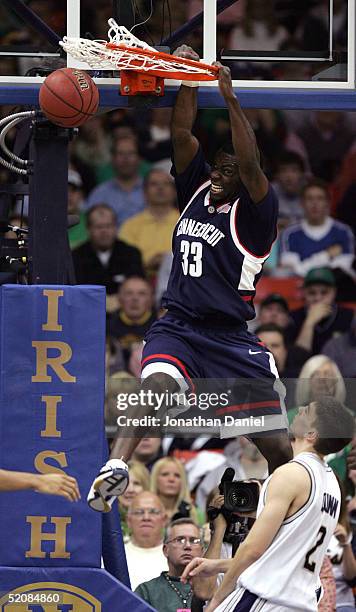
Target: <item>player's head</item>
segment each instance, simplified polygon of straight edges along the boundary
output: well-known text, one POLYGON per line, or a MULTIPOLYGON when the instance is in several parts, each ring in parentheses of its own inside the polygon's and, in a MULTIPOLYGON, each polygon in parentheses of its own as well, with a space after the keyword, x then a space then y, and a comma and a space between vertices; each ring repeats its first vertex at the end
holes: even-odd
POLYGON ((292 424, 291 430, 297 441, 302 440, 314 448, 319 454, 324 455, 338 452, 344 448, 352 439, 354 435, 355 423, 354 415, 340 402, 331 396, 324 396, 304 407, 301 407, 292 424))
POLYGON ((240 186, 240 178, 237 160, 233 146, 231 142, 227 142, 223 147, 219 149, 215 155, 211 170, 211 182, 210 197, 213 202, 222 202, 231 200, 236 194, 240 186))
POLYGON ((302 191, 302 203, 306 219, 310 225, 319 226, 325 221, 329 213, 329 197, 327 185, 322 181, 318 179, 314 179, 306 184, 302 191))

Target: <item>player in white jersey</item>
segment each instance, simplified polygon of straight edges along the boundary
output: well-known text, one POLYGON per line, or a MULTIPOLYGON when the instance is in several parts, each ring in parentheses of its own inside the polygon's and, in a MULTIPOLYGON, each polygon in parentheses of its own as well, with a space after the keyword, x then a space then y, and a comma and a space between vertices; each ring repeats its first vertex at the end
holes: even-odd
POLYGON ((323 459, 324 455, 341 450, 352 439, 354 430, 354 417, 346 408, 332 397, 325 397, 300 409, 293 423, 293 431, 295 438, 294 459, 277 469, 265 482, 261 490, 256 520, 249 534, 237 551, 233 559, 194 559, 186 568, 182 576, 183 581, 197 576, 206 577, 223 572, 225 577, 205 612, 245 612, 250 611, 275 612, 292 611, 315 612, 320 594, 319 572, 329 543, 337 524, 340 510, 341 496, 339 485, 333 472, 323 459))

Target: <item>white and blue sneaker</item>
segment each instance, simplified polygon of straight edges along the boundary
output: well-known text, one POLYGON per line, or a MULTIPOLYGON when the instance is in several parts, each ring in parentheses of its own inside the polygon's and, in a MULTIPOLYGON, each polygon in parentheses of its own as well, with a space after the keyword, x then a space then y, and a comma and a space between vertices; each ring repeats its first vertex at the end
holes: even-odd
POLYGON ((115 498, 123 494, 128 486, 129 481, 128 466, 122 459, 110 459, 102 468, 97 476, 94 480, 87 497, 88 505, 94 510, 105 513, 110 511, 115 498))

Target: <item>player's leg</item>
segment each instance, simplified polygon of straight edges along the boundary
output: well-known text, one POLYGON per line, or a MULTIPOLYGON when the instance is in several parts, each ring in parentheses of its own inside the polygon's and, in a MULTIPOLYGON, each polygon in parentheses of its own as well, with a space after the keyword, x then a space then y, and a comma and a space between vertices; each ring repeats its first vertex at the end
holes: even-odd
MULTIPOLYGON (((131 456, 142 437, 148 433, 149 429, 145 430, 141 425, 130 427, 130 431, 127 431, 125 436, 120 435, 120 431, 118 431, 114 440, 111 451, 109 460, 102 468, 93 483, 88 495, 88 504, 93 509, 102 512, 109 512, 115 497, 122 495, 126 489, 129 481, 128 468, 126 462, 131 456)), ((151 397, 158 397, 163 393, 176 393, 179 389, 179 385, 172 376, 162 372, 157 372, 152 374, 143 380, 141 388, 143 391, 150 392, 151 397)), ((146 416, 158 416, 157 407, 153 402, 144 402, 137 406, 131 407, 129 416, 133 419, 141 419, 146 416)))
MULTIPOLYGON (((141 380, 143 395, 143 400, 139 406, 131 406, 128 416, 133 419, 149 416, 158 416, 156 406, 149 398, 162 397, 166 394, 175 394, 178 390, 182 393, 194 386, 190 377, 198 377, 193 360, 193 349, 187 342, 187 338, 191 339, 190 330, 185 330, 181 322, 176 322, 168 317, 164 317, 153 325, 146 336, 146 340, 143 352, 141 380)), ((133 427, 126 429, 124 437, 119 430, 112 446, 109 460, 103 467, 93 483, 88 495, 88 504, 97 511, 106 512, 110 510, 115 497, 122 494, 128 485, 128 470, 126 462, 131 456, 141 438, 149 432, 149 428, 145 431, 142 426, 133 427)), ((162 409, 168 408, 163 404, 162 409)))
POLYGON ((274 433, 268 436, 257 438, 251 438, 252 442, 256 445, 259 450, 268 462, 268 470, 270 475, 276 468, 293 459, 293 453, 289 437, 288 432, 284 430, 278 433, 274 433))
POLYGON ((231 414, 238 422, 247 424, 234 427, 221 425, 221 438, 243 435, 249 437, 257 446, 267 461, 270 472, 292 458, 292 450, 288 433, 288 422, 284 402, 285 389, 279 378, 278 372, 272 355, 261 343, 257 337, 244 330, 239 330, 228 335, 220 333, 210 334, 206 341, 210 342, 211 346, 205 348, 210 357, 205 376, 226 379, 228 387, 230 379, 234 380, 233 388, 230 397, 229 406, 216 411, 217 416, 231 414))

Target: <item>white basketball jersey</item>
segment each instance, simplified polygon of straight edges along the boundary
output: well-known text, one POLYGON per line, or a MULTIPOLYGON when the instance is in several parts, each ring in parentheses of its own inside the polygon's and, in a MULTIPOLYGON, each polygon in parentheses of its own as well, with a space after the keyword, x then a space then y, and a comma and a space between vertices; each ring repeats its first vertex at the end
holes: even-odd
MULTIPOLYGON (((311 488, 309 497, 305 505, 284 521, 273 541, 262 557, 241 574, 237 584, 268 601, 284 606, 288 610, 317 611, 316 591, 320 585, 319 574, 327 548, 338 521, 341 501, 340 489, 336 478, 331 468, 315 454, 305 452, 298 455, 292 460, 304 466, 310 476, 311 488)), ((265 505, 266 493, 271 476, 265 481, 260 494, 257 516, 261 513, 265 505)))

